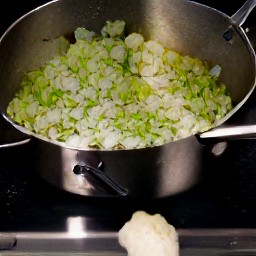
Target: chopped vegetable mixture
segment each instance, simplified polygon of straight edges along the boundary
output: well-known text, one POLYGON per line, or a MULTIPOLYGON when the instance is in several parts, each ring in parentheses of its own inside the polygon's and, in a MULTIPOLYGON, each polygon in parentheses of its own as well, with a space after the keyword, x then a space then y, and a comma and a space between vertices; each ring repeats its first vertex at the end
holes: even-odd
POLYGON ((171 49, 167 49, 157 41, 147 40, 140 33, 132 33, 127 36, 124 35, 125 22, 120 20, 106 22, 99 35, 82 27, 77 28, 74 33, 76 42, 69 45, 66 53, 55 57, 50 60, 38 70, 30 71, 26 73, 21 84, 22 88, 15 96, 8 106, 7 113, 14 121, 28 130, 52 141, 61 142, 68 146, 86 149, 92 148, 101 149, 128 149, 141 148, 162 145, 209 129, 214 126, 215 121, 226 115, 232 107, 231 99, 224 84, 217 82, 222 68, 218 65, 211 67, 204 61, 188 56, 183 56, 171 49))

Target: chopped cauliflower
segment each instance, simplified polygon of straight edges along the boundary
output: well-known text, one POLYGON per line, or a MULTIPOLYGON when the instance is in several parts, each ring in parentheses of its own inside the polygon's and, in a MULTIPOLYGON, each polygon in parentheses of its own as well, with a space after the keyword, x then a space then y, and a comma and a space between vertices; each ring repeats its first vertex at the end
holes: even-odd
POLYGON ((140 256, 144 255, 151 256, 179 256, 179 246, 178 235, 174 227, 168 223, 164 217, 158 214, 151 215, 143 211, 136 211, 133 215, 130 221, 126 222, 124 226, 119 230, 118 234, 119 244, 127 250, 128 256, 140 256))

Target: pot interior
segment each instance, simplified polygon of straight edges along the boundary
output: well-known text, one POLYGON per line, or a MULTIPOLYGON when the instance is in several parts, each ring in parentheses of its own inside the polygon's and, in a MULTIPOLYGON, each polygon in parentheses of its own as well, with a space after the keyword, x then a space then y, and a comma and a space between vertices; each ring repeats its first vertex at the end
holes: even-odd
POLYGON ((188 55, 202 59, 214 64, 219 64, 222 68, 221 81, 225 83, 231 95, 234 106, 241 106, 254 87, 255 77, 255 62, 253 50, 245 34, 241 28, 234 25, 228 16, 214 9, 191 1, 181 0, 146 0, 142 1, 130 0, 128 5, 126 0, 89 0, 85 1, 75 0, 61 0, 51 2, 40 7, 23 16, 12 25, 1 38, 0 45, 0 108, 3 115, 7 106, 17 90, 25 72, 38 68, 58 52, 59 47, 56 39, 63 35, 67 38, 71 38, 72 33, 79 25, 99 33, 106 21, 119 19, 126 21, 128 32, 138 32, 143 34, 146 39, 152 39, 161 42, 164 46, 174 50, 184 55, 188 55), (229 30, 232 36, 231 40, 225 40, 223 34, 229 30))

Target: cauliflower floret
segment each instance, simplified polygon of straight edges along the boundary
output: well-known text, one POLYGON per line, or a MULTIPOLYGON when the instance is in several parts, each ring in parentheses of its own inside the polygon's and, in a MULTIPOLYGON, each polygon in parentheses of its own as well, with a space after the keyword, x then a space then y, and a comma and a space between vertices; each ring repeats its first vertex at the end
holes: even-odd
POLYGON ((118 237, 120 245, 126 249, 129 256, 140 256, 144 255, 151 256, 179 256, 179 248, 178 235, 174 227, 167 222, 164 217, 158 214, 151 215, 143 211, 136 211, 133 215, 130 221, 126 222, 124 226, 120 229, 118 233, 118 237))
POLYGON ((102 27, 101 34, 104 36, 108 36, 108 35, 113 38, 114 37, 122 35, 125 26, 125 22, 121 20, 117 20, 113 22, 109 21, 108 20, 103 28, 102 27))
POLYGON ((136 33, 132 33, 125 38, 125 42, 128 48, 130 48, 134 51, 136 51, 142 46, 144 42, 144 37, 140 34, 136 33))

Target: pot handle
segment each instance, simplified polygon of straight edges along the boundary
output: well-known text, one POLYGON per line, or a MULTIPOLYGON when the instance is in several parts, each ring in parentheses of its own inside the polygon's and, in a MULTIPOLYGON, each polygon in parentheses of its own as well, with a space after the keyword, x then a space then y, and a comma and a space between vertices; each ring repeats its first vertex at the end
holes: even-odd
POLYGON ((74 167, 73 172, 77 175, 79 175, 84 176, 89 175, 91 176, 99 182, 100 186, 109 191, 109 193, 120 196, 127 196, 129 191, 118 184, 109 176, 102 170, 103 166, 102 162, 99 163, 98 167, 94 167, 84 163, 85 162, 80 162, 74 167))
POLYGON ((2 118, 0 118, 0 148, 7 148, 22 145, 27 143, 30 141, 30 137, 19 131, 7 122, 2 118))
POLYGON ((231 19, 236 25, 241 26, 246 20, 248 16, 254 8, 256 5, 256 0, 247 0, 244 4, 235 14, 231 16, 231 19))
POLYGON ((199 134, 199 139, 221 139, 219 140, 228 139, 249 139, 256 138, 256 125, 242 125, 240 126, 235 126, 225 127, 215 128, 203 133, 199 134))
POLYGON ((13 142, 4 143, 0 143, 0 148, 8 148, 21 145, 28 143, 30 140, 30 138, 24 139, 26 138, 22 139, 21 139, 17 141, 13 142))

